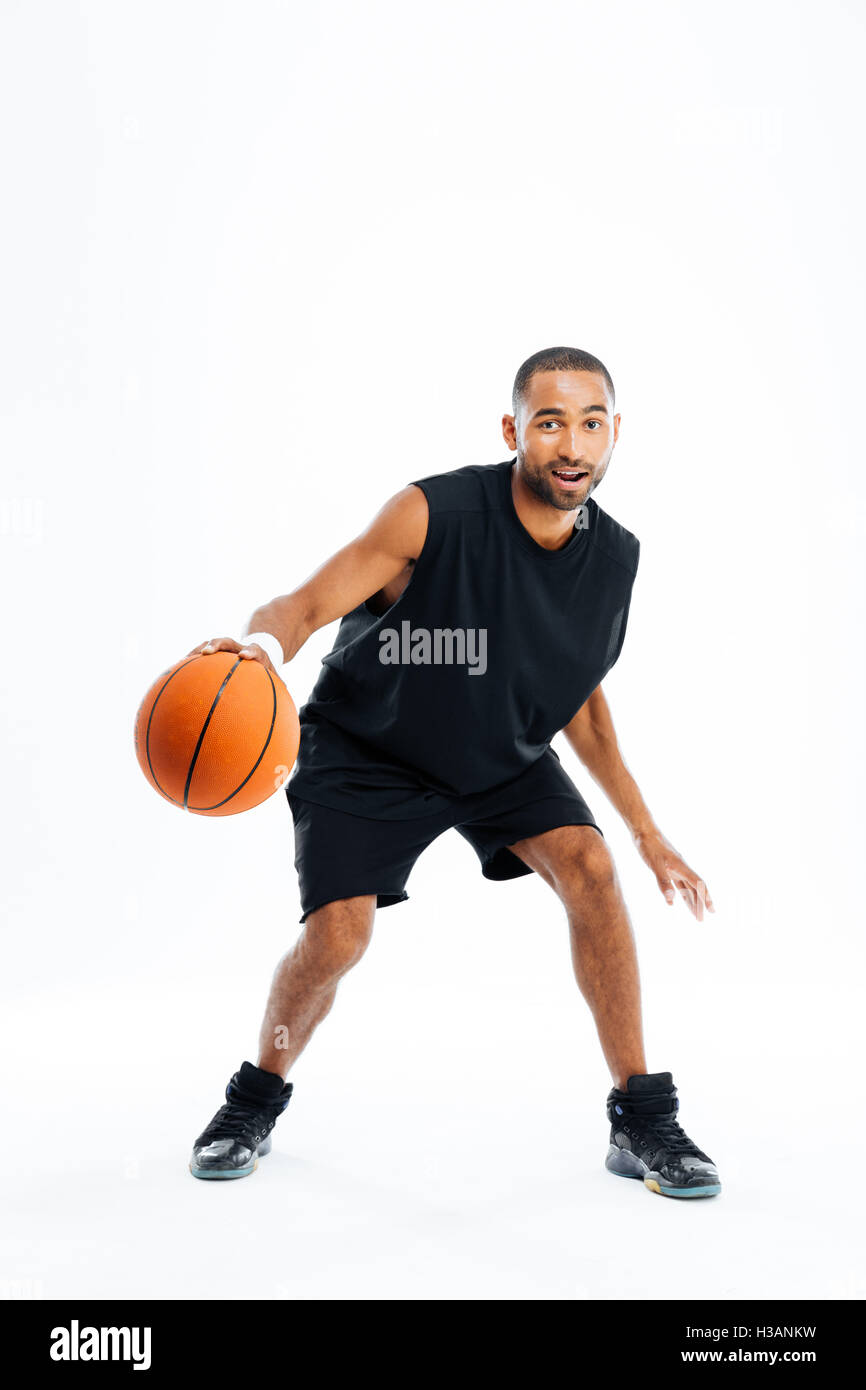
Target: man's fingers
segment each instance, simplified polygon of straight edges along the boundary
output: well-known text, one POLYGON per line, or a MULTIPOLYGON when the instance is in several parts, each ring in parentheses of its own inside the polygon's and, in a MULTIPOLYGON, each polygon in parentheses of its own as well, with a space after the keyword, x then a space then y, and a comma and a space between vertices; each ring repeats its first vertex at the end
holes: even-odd
POLYGON ((671 883, 665 891, 665 896, 669 904, 673 902, 677 891, 680 894, 690 911, 701 921, 699 910, 700 904, 696 902, 696 896, 692 882, 681 872, 671 867, 669 871, 671 883))
POLYGON ((715 911, 705 882, 695 874, 692 879, 688 880, 695 896, 696 909, 695 914, 698 920, 703 920, 704 911, 715 911))
POLYGON ((245 660, 259 660, 274 677, 279 675, 273 665, 267 652, 256 643, 244 643, 228 637, 210 639, 194 648, 187 655, 209 654, 221 651, 236 653, 245 660))
POLYGON ((697 921, 703 921, 704 913, 704 896, 705 886, 697 876, 693 879, 680 876, 679 887, 683 897, 697 921))
POLYGON ((240 644, 234 639, 228 638, 220 638, 218 639, 212 639, 203 646, 202 650, 204 654, 218 651, 233 651, 238 652, 240 644))
POLYGON ((259 660, 266 669, 275 676, 279 675, 273 665, 267 652, 257 644, 253 643, 239 648, 238 653, 242 659, 254 659, 259 660))
POLYGON ((189 655, 198 654, 207 654, 221 650, 230 651, 238 651, 240 644, 234 639, 225 637, 221 638, 211 639, 193 648, 189 655))
POLYGON ((716 911, 705 883, 684 861, 667 859, 661 866, 656 866, 656 875, 659 888, 669 905, 674 902, 677 891, 698 921, 703 921, 705 911, 716 911))
POLYGON ((681 878, 678 882, 677 887, 685 904, 690 912, 697 916, 699 915, 695 911, 695 892, 687 878, 681 878))
POLYGON ((703 880, 697 879, 697 885, 698 891, 706 910, 711 911, 715 910, 708 890, 706 884, 703 880))

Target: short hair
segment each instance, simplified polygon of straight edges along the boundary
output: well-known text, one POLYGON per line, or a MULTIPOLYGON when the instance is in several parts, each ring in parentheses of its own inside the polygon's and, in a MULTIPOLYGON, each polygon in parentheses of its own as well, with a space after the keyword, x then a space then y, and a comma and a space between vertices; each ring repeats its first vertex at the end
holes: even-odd
POLYGON ((610 391, 611 399, 615 405, 615 389, 610 373, 601 361, 590 352, 565 346, 558 346, 539 351, 527 358, 520 367, 515 378, 512 393, 512 411, 516 419, 520 406, 525 403, 526 391, 531 378, 538 373, 549 371, 582 371, 598 373, 603 377, 610 391))

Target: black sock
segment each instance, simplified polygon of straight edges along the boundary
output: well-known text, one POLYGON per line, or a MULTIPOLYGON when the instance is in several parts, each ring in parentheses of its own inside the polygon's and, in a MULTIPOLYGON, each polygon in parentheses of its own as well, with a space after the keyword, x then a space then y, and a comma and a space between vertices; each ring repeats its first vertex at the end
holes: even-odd
POLYGON ((245 1090, 263 1098, 273 1098, 280 1094, 285 1084, 282 1077, 275 1073, 264 1070, 244 1060, 238 1074, 238 1083, 245 1090))

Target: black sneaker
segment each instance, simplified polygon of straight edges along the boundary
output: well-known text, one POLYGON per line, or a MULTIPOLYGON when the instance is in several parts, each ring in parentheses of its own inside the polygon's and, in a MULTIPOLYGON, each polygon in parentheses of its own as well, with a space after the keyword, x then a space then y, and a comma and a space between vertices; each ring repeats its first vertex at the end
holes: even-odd
POLYGON ((642 1179, 647 1187, 660 1195, 691 1198, 717 1195, 721 1190, 719 1175, 714 1163, 684 1132, 674 1117, 680 1105, 670 1072, 633 1075, 627 1081, 628 1090, 610 1089, 606 1106, 611 1125, 610 1145, 605 1162, 606 1168, 615 1175, 642 1179))
POLYGON ((209 1124, 195 1142, 189 1168, 194 1177, 205 1179, 229 1179, 245 1176, 255 1171, 258 1157, 270 1152, 272 1145, 270 1134, 278 1117, 288 1105, 294 1086, 274 1073, 265 1072, 245 1061, 239 1071, 233 1075, 226 1088, 226 1102, 217 1112, 209 1124))

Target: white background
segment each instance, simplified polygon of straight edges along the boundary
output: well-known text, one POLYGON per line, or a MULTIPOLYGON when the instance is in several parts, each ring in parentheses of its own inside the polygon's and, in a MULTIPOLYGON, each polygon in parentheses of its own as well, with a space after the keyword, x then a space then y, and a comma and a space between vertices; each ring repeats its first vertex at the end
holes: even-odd
MULTIPOLYGON (((5 3, 0 34, 2 273, 3 933, 4 1253, 0 1278, 5 1295, 318 1299, 861 1298, 862 1009, 863 551, 863 7, 856 3, 530 3, 34 3, 5 3), (243 1057, 252 1060, 271 971, 300 928, 291 818, 282 793, 251 813, 220 820, 181 814, 149 789, 133 756, 134 711, 155 676, 210 634, 237 634, 255 606, 298 585, 412 477, 510 456, 499 431, 517 366, 535 350, 563 342, 597 353, 613 373, 623 429, 597 501, 642 539, 642 555, 624 652, 605 684, 624 754, 659 825, 707 881, 718 911, 698 925, 680 900, 668 909, 616 813, 561 738, 556 746, 612 845, 639 944, 649 1070, 673 1070, 685 1127, 719 1164, 724 1192, 712 1202, 669 1202, 605 1172, 609 1075, 571 969, 563 908, 538 877, 493 885, 456 831, 433 843, 410 876, 410 902, 380 911, 372 945, 292 1074, 296 1093, 252 1179, 211 1185, 189 1177, 188 1153, 243 1057)), ((337 626, 317 632, 285 673, 297 704, 306 699, 337 626)))

